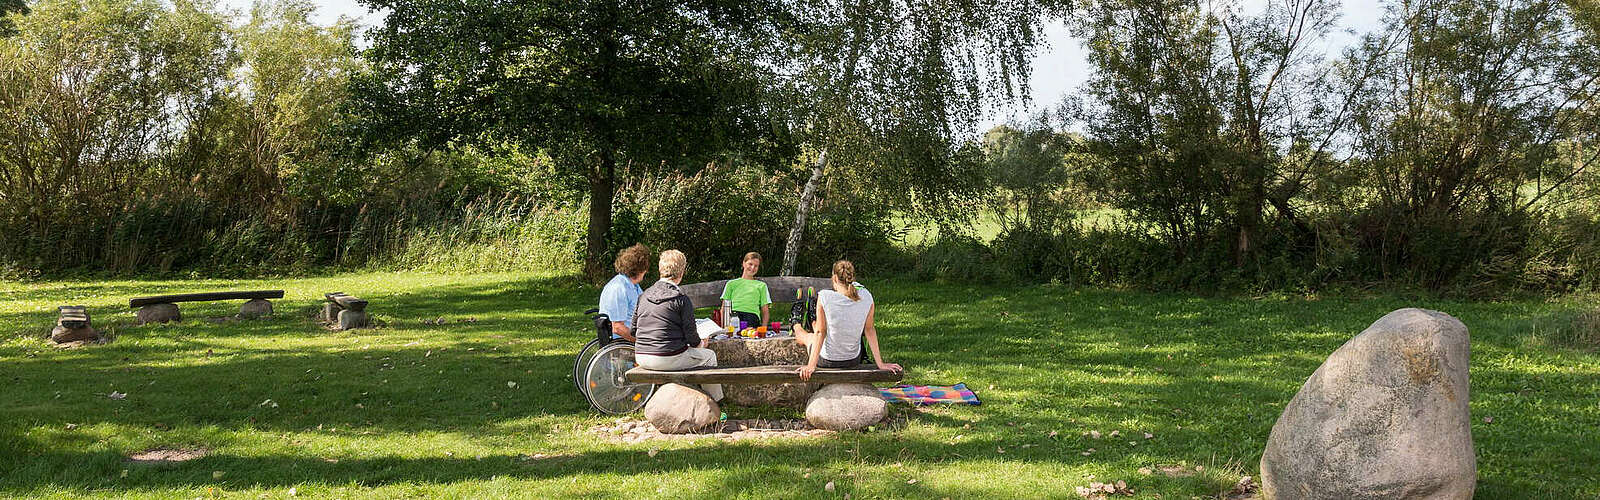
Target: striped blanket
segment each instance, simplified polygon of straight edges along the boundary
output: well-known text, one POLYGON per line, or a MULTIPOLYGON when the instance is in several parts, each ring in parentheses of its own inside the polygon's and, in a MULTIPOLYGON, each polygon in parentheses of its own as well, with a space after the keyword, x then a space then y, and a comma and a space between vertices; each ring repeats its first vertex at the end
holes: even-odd
POLYGON ((923 405, 942 403, 979 405, 981 403, 973 392, 967 389, 963 382, 950 386, 929 386, 901 385, 891 388, 880 388, 880 393, 885 400, 891 402, 900 402, 923 405))

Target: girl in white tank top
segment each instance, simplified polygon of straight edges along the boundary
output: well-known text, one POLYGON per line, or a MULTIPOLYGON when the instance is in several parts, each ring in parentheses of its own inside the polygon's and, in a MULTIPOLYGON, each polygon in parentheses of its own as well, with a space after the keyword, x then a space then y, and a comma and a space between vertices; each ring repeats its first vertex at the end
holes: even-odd
POLYGON ((808 347, 808 364, 800 369, 800 378, 806 381, 817 368, 844 368, 857 366, 862 358, 861 339, 865 336, 879 370, 902 371, 901 365, 884 362, 879 347, 874 322, 875 304, 869 291, 855 284, 855 271, 851 262, 842 260, 834 263, 832 280, 834 289, 821 291, 818 295, 817 318, 814 324, 815 332, 807 332, 802 325, 795 325, 796 341, 808 347))

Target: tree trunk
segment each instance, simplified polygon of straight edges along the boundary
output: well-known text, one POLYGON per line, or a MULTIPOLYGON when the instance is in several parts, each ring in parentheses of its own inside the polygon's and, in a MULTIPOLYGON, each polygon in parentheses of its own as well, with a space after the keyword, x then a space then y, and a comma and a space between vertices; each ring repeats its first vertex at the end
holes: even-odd
POLYGON ((804 187, 797 205, 796 216, 785 245, 783 261, 779 274, 785 276, 793 275, 800 243, 817 186, 820 182, 826 165, 828 161, 828 151, 823 149, 812 166, 810 177, 804 187))
POLYGON ((600 164, 596 170, 592 171, 589 179, 590 195, 589 218, 586 236, 586 249, 584 263, 584 272, 592 281, 604 278, 607 274, 604 260, 609 232, 612 221, 612 207, 614 195, 614 180, 615 159, 611 151, 601 151, 600 156, 600 164))

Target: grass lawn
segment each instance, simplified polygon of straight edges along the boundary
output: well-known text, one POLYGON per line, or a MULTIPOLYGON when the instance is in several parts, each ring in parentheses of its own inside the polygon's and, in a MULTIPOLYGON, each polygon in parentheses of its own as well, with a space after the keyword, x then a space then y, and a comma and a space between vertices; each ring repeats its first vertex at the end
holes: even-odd
MULTIPOLYGON (((618 444, 589 432, 609 420, 591 412, 568 378, 573 354, 591 334, 581 311, 591 306, 598 291, 567 278, 528 274, 448 275, 395 273, 258 281, 0 282, 0 497, 288 497, 393 498, 397 497, 806 498, 1074 497, 1073 486, 1123 479, 1143 498, 1211 497, 1227 490, 1242 475, 1259 476, 1257 460, 1280 409, 1328 353, 1382 315, 1405 305, 1440 309, 1463 319, 1473 335, 1471 404, 1481 498, 1597 498, 1600 482, 1600 354, 1539 341, 1579 300, 1477 303, 1389 298, 1202 298, 1186 295, 1039 287, 1016 288, 868 281, 880 303, 878 317, 887 358, 908 367, 908 384, 969 384, 986 403, 979 407, 894 408, 908 418, 903 428, 789 440, 689 441, 618 444), (117 340, 109 345, 58 352, 43 339, 58 304, 86 304, 100 327, 133 321, 125 302, 130 296, 227 289, 284 288, 275 319, 217 324, 202 318, 234 314, 240 301, 182 304, 186 321, 176 326, 116 327, 117 340), (347 333, 326 332, 308 318, 324 292, 342 291, 368 298, 385 328, 347 333), (126 455, 158 447, 209 449, 207 457, 164 467, 126 463, 126 455), (1193 476, 1142 475, 1139 468, 1204 467, 1193 476), (1123 437, 1095 439, 1083 435, 1091 430, 1123 437), (422 323, 442 316, 445 326, 422 323)), ((731 417, 757 411, 732 407, 731 417)))

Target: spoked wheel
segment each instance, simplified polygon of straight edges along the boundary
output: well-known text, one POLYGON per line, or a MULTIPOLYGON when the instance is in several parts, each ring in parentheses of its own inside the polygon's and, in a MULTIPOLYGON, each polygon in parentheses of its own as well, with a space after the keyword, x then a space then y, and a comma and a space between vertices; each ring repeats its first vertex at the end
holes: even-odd
POLYGON ((585 378, 586 389, 584 393, 593 408, 607 414, 623 414, 635 412, 642 408, 652 395, 655 389, 655 384, 637 384, 626 381, 623 376, 628 370, 636 366, 633 345, 619 342, 607 346, 599 350, 589 362, 585 378))
POLYGON ((587 396, 587 389, 586 385, 587 375, 587 371, 589 363, 594 357, 601 347, 598 339, 594 339, 589 341, 580 351, 575 361, 573 369, 572 378, 575 386, 581 393, 587 396))

